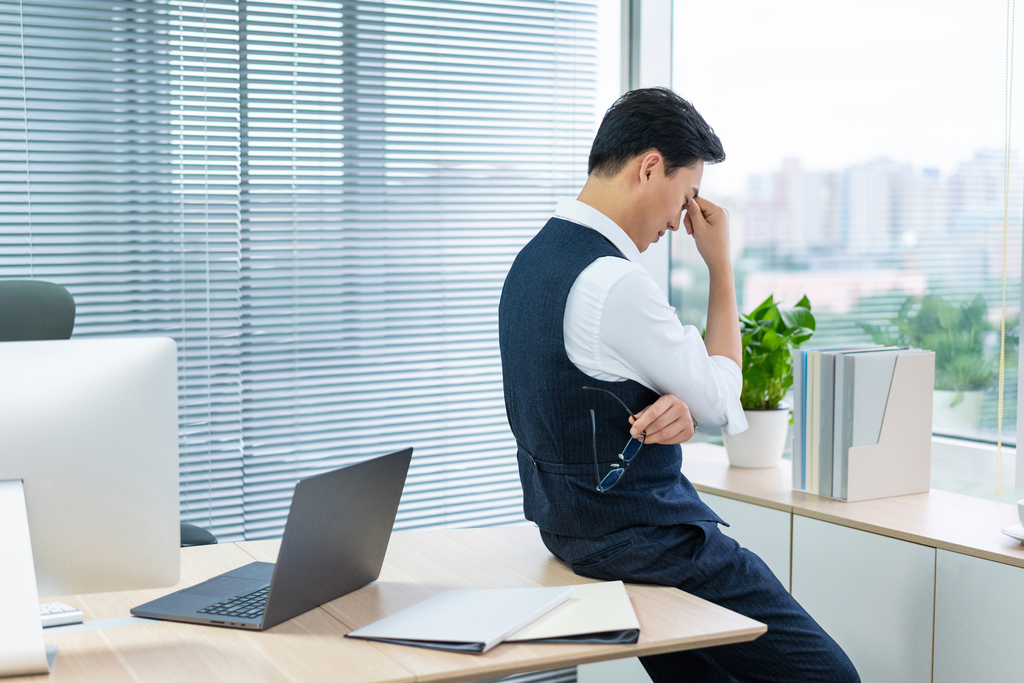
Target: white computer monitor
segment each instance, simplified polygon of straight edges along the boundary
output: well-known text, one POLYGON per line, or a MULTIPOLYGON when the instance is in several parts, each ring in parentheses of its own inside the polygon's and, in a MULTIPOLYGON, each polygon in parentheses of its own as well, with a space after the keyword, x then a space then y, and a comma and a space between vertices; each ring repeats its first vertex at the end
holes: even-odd
MULTIPOLYGON (((168 338, 96 339, 0 343, 0 538, 7 556, 0 564, 0 603, 31 605, 38 626, 38 597, 175 585, 179 577, 180 539, 178 476, 177 365, 176 343, 168 338), (26 514, 35 589, 27 597, 24 543, 26 514)), ((23 628, 6 608, 0 611, 0 652, 0 676, 24 669, 24 657, 28 655, 38 673, 37 639, 32 633, 32 654, 5 651, 5 635, 10 649, 26 648, 13 642, 23 636, 23 628)))

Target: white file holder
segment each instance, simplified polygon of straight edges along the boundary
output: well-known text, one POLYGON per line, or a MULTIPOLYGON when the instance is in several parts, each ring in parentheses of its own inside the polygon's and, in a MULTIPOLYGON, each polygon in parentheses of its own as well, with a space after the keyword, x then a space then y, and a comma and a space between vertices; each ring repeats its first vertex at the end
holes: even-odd
POLYGON ((36 580, 23 484, 21 480, 0 480, 0 544, 4 558, 0 563, 0 677, 45 674, 49 671, 40 615, 36 580))
POLYGON ((849 448, 847 459, 847 502, 927 492, 930 488, 932 409, 934 382, 934 353, 901 354, 896 360, 877 444, 849 448))

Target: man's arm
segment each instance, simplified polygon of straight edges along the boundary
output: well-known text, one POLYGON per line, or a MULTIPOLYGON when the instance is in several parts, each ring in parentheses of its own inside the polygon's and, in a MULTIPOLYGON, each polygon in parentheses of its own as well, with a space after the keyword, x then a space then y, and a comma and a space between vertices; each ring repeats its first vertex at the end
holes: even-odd
POLYGON ((684 222, 687 233, 693 235, 698 251, 709 268, 710 286, 705 342, 709 355, 720 355, 731 359, 742 369, 742 351, 733 270, 729 249, 728 211, 702 198, 695 197, 687 204, 684 222))
MULTIPOLYGON (((707 321, 704 344, 709 356, 721 356, 732 360, 742 371, 742 348, 733 270, 729 248, 728 212, 707 200, 695 197, 687 203, 684 223, 687 233, 693 236, 698 250, 709 269, 710 284, 707 321)), ((653 443, 682 443, 692 438, 694 425, 688 404, 673 393, 666 393, 657 401, 643 410, 633 422, 632 432, 635 436, 646 431, 648 440, 653 443)), ((733 428, 745 429, 746 425, 741 413, 734 407, 729 411, 736 416, 729 420, 733 428)))
MULTIPOLYGON (((604 297, 599 326, 600 356, 597 360, 601 372, 634 379, 662 396, 648 412, 648 406, 631 406, 635 410, 644 409, 637 424, 642 432, 646 428, 649 443, 681 443, 693 435, 692 419, 705 426, 724 427, 730 435, 747 428, 739 401, 741 385, 740 369, 731 358, 710 355, 696 327, 682 324, 657 283, 641 267, 633 266, 613 284, 604 297), (676 400, 686 405, 686 409, 679 405, 672 405, 676 400), (663 424, 669 428, 659 436, 663 424)), ((595 367, 576 365, 593 376, 595 367)), ((590 300, 596 305, 598 292, 591 292, 590 300)))

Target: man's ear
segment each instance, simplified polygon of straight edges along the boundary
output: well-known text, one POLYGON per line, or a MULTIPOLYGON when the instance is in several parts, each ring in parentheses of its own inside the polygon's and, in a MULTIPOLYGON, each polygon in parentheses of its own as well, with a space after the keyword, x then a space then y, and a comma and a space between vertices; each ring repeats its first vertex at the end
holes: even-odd
POLYGON ((640 190, 643 191, 646 187, 647 182, 651 179, 652 170, 658 166, 662 160, 660 154, 656 150, 645 154, 642 158, 639 169, 639 175, 638 179, 640 184, 640 190))

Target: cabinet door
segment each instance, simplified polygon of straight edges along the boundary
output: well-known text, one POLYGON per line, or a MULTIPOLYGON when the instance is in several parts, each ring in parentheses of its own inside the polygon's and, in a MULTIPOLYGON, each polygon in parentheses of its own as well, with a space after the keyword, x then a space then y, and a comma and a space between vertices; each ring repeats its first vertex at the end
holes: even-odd
POLYGON ((1024 649, 1024 569, 946 551, 939 550, 937 559, 935 609, 935 683, 960 683, 964 681, 983 681, 987 683, 1019 683, 1024 677, 1021 654, 1024 649))
POLYGON ((793 523, 792 595, 846 652, 858 670, 863 681, 874 683, 931 683, 933 607, 935 580, 935 549, 796 515, 793 523))
POLYGON ((700 498, 725 521, 729 523, 730 527, 720 527, 722 532, 736 540, 739 544, 757 554, 767 565, 786 588, 790 589, 791 525, 792 517, 790 513, 701 492, 700 498))
POLYGON ((652 683, 644 668, 637 658, 627 658, 577 666, 577 683, 652 683))

